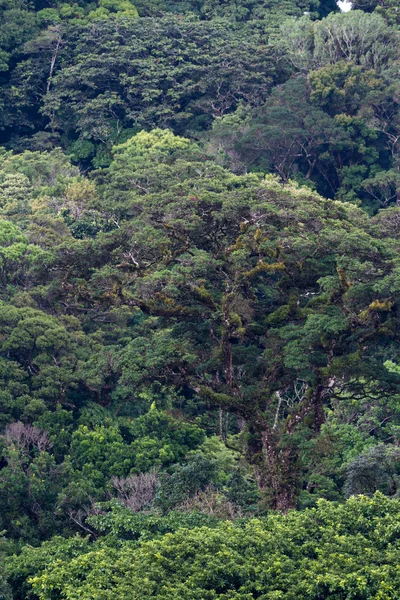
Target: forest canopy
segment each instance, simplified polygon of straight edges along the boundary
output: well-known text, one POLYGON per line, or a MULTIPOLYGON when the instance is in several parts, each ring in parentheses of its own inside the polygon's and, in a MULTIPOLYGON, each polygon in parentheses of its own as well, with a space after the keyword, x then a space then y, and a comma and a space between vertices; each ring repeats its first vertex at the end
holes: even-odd
POLYGON ((400 23, 398 0, 354 2, 350 12, 341 12, 335 2, 312 0, 97 0, 0 0, 0 598, 19 600, 138 599, 233 600, 394 600, 399 597, 400 391, 400 103, 399 99, 400 23))

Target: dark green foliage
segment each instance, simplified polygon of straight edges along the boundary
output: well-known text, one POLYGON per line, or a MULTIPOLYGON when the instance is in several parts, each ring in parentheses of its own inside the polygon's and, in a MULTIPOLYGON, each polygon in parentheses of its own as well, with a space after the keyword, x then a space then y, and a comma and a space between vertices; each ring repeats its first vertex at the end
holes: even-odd
POLYGON ((160 507, 165 513, 172 509, 183 504, 187 496, 192 496, 198 491, 203 489, 212 482, 216 475, 216 466, 212 461, 205 459, 199 457, 186 465, 176 469, 174 473, 162 482, 156 501, 156 506, 160 507))
POLYGON ((4 532, 1 532, 0 535, 0 600, 10 600, 12 596, 11 595, 11 589, 8 584, 4 567, 5 555, 3 550, 4 542, 4 532))
POLYGON ((348 465, 344 490, 347 496, 362 493, 371 495, 379 490, 388 495, 393 495, 398 493, 398 475, 400 471, 400 456, 397 447, 393 446, 385 446, 382 444, 369 449, 368 451, 360 455, 348 465))
POLYGON ((252 105, 260 103, 267 95, 274 73, 273 64, 265 41, 256 33, 244 36, 227 23, 218 21, 202 22, 189 18, 166 17, 131 19, 123 13, 115 18, 90 21, 75 21, 69 26, 52 26, 26 45, 26 55, 10 77, 10 85, 4 87, 5 127, 13 127, 13 147, 35 149, 44 141, 36 135, 25 141, 15 138, 15 131, 22 125, 36 131, 50 128, 53 143, 62 143, 73 155, 82 160, 92 158, 93 150, 98 151, 92 165, 99 167, 107 165, 112 144, 123 141, 135 132, 134 128, 158 125, 174 127, 178 131, 199 131, 208 127, 214 118, 233 110, 243 98, 252 105))

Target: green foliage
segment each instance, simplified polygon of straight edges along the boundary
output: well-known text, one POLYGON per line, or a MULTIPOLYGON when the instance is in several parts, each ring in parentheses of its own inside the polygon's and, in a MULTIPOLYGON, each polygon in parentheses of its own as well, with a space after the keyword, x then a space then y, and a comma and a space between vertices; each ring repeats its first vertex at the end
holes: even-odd
MULTIPOLYGON (((219 21, 204 22, 170 16, 162 18, 136 20, 126 11, 122 11, 115 17, 95 20, 95 24, 77 21, 61 31, 47 32, 30 43, 28 59, 20 63, 12 87, 5 89, 5 103, 16 102, 22 114, 32 127, 42 128, 39 112, 48 118, 53 135, 60 131, 64 143, 75 155, 77 147, 75 137, 79 136, 79 146, 88 141, 98 147, 100 154, 105 151, 110 152, 112 145, 125 138, 124 131, 133 127, 172 126, 177 130, 201 130, 208 126, 213 118, 231 111, 242 98, 255 105, 270 87, 272 68, 268 50, 256 34, 243 38, 239 31, 219 21), (50 75, 48 65, 54 59, 55 63, 50 75), (49 91, 43 96, 43 86, 49 91)), ((105 16, 109 9, 100 6, 91 16, 105 16)), ((104 162, 96 161, 96 166, 103 166, 104 162)))
MULTIPOLYGON (((71 557, 72 544, 66 547, 66 557, 58 558, 60 541, 55 540, 55 552, 31 580, 37 599, 44 600, 58 594, 70 599, 99 597, 103 595, 108 598, 177 598, 177 594, 183 598, 236 598, 245 599, 261 595, 267 598, 308 599, 349 597, 395 599, 398 588, 398 549, 395 541, 399 508, 399 501, 391 501, 378 494, 372 500, 365 497, 351 499, 341 507, 320 500, 317 508, 300 513, 293 512, 286 516, 272 515, 267 520, 253 520, 244 525, 221 523, 217 527, 183 528, 152 541, 144 542, 138 547, 127 541, 117 550, 114 545, 95 544, 92 548, 82 549, 80 556, 71 557)), ((34 549, 25 555, 20 572, 36 559, 38 564, 45 552, 34 549)))
POLYGON ((70 452, 71 460, 74 467, 82 471, 82 474, 85 479, 91 479, 99 488, 104 487, 104 483, 113 475, 119 476, 123 476, 128 474, 133 465, 133 456, 128 445, 124 443, 123 439, 117 427, 96 427, 92 432, 85 426, 81 426, 74 433, 72 437, 70 452))
POLYGON ((27 390, 36 399, 40 399, 45 403, 54 404, 68 402, 69 390, 73 389, 78 384, 78 351, 80 343, 79 333, 68 332, 64 325, 58 322, 55 318, 36 310, 2 306, 0 310, 0 317, 3 333, 0 351, 4 360, 19 365, 28 386, 27 390))
POLYGON ((174 511, 162 516, 156 513, 134 513, 117 502, 102 503, 102 513, 88 518, 88 523, 99 534, 105 537, 107 545, 121 546, 126 541, 142 542, 160 538, 167 534, 172 533, 182 528, 191 529, 204 526, 211 528, 218 526, 219 520, 212 516, 194 512, 189 513, 174 511))
MULTIPOLYGON (((111 195, 118 197, 113 218, 135 233, 130 264, 114 255, 124 269, 129 296, 144 311, 158 318, 164 333, 149 333, 135 342, 135 347, 147 361, 134 363, 151 368, 151 377, 165 382, 171 370, 176 383, 192 378, 192 388, 209 401, 240 412, 255 429, 254 436, 261 426, 254 416, 259 414, 267 431, 277 414, 276 428, 281 422, 283 438, 279 443, 292 445, 291 415, 296 403, 302 415, 304 401, 310 400, 310 410, 320 389, 329 389, 331 378, 351 379, 355 373, 369 377, 374 359, 359 353, 347 312, 359 314, 367 335, 371 335, 368 323, 378 306, 368 284, 348 283, 343 275, 346 270, 366 274, 365 267, 377 259, 377 277, 382 253, 382 240, 372 239, 367 231, 365 214, 349 205, 324 201, 310 191, 292 185, 282 188, 273 178, 261 182, 256 176, 233 176, 201 156, 196 146, 188 147, 183 158, 180 147, 168 142, 168 154, 157 150, 165 135, 156 131, 148 137, 150 161, 144 160, 136 148, 142 137, 119 148, 108 172, 100 175, 108 207, 111 195), (150 338, 155 349, 161 339, 160 356, 168 354, 171 366, 140 348, 150 338), (282 409, 282 400, 276 405, 276 390, 288 387, 288 411, 282 409), (270 327, 268 337, 255 325, 267 316, 270 327), (269 399, 268 413, 259 409, 258 398, 265 394, 269 399), (257 387, 253 379, 274 381, 270 388, 257 387), (332 278, 328 294, 319 288, 325 277, 332 278), (204 320, 209 322, 214 338, 204 337, 204 320), (221 268, 229 275, 230 285, 218 276, 221 268), (255 350, 254 336, 259 336, 262 352, 255 350), (174 353, 176 339, 180 339, 180 355, 174 353), (246 373, 238 383, 234 370, 246 373), (294 401, 298 384, 304 390, 294 401), (212 181, 201 176, 205 172, 213 175, 212 181), (123 185, 129 178, 135 189, 123 185), (168 338, 169 352, 163 345, 168 338), (293 283, 288 286, 288 272, 293 283)), ((390 306, 383 303, 381 317, 390 319, 390 306)), ((390 330, 384 329, 388 337, 383 344, 390 344, 390 330)))
POLYGON ((399 46, 399 40, 396 32, 390 29, 382 17, 377 14, 367 14, 360 11, 352 11, 345 13, 337 14, 331 13, 324 19, 314 24, 309 19, 305 17, 296 21, 290 20, 283 23, 281 33, 276 43, 278 48, 284 51, 287 58, 296 70, 308 70, 321 67, 343 61, 349 61, 367 68, 373 68, 379 72, 386 67, 398 56, 399 46))
POLYGON ((44 569, 49 562, 55 560, 67 560, 72 559, 87 551, 90 547, 89 540, 78 536, 72 537, 67 540, 59 536, 52 538, 50 542, 45 542, 39 547, 25 546, 19 556, 15 556, 8 561, 7 570, 8 577, 14 593, 18 595, 22 595, 28 598, 34 597, 28 579, 44 569))
POLYGON ((396 2, 372 0, 341 14, 332 0, 184 0, 0 0, 0 241, 0 532, 0 596, 6 598, 181 598, 394 599, 399 595, 397 540, 400 423, 399 314, 400 91, 398 82, 399 22, 396 2))
POLYGON ((10 589, 6 579, 6 575, 4 567, 4 563, 5 555, 3 551, 3 547, 5 542, 4 539, 4 532, 0 532, 0 560, 1 558, 0 567, 0 596, 1 600, 9 600, 11 597, 11 589, 10 589))
POLYGON ((18 264, 27 251, 28 245, 28 241, 26 237, 16 226, 9 222, 5 221, 0 221, 0 279, 3 286, 5 286, 10 280, 18 264))
POLYGON ((72 435, 69 456, 73 468, 77 470, 76 476, 80 479, 90 481, 94 487, 103 490, 112 477, 125 477, 131 473, 140 472, 145 472, 167 466, 180 460, 189 451, 197 447, 203 439, 204 435, 201 429, 193 425, 177 422, 166 414, 152 409, 148 414, 142 416, 130 423, 124 423, 120 428, 116 425, 106 426, 96 426, 92 429, 85 425, 81 425, 72 435), (125 432, 125 437, 121 432, 121 428, 125 432))
POLYGON ((396 446, 385 446, 382 444, 370 449, 353 460, 347 467, 347 474, 344 489, 347 496, 353 495, 359 493, 368 493, 372 495, 375 491, 379 490, 388 495, 393 495, 397 493, 398 483, 398 475, 400 466, 399 461, 399 454, 396 446))

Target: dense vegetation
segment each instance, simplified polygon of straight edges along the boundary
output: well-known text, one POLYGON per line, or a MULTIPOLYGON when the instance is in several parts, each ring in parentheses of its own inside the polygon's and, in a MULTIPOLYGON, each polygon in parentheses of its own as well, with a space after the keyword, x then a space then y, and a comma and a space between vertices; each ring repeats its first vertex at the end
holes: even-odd
POLYGON ((399 597, 400 441, 400 35, 400 8, 397 0, 355 2, 351 12, 340 13, 334 2, 313 0, 97 0, 0 0, 0 598, 7 600, 121 600, 125 599, 242 600, 393 600, 399 597))

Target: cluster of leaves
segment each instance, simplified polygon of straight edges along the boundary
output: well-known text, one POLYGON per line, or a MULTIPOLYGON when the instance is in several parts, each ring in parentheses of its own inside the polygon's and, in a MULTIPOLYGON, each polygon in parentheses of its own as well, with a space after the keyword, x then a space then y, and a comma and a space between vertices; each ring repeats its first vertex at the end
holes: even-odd
MULTIPOLYGON (((8 426, 2 438, 2 460, 4 464, 0 474, 0 487, 2 498, 0 517, 2 525, 7 529, 8 537, 21 541, 37 542, 63 529, 68 533, 75 528, 84 528, 81 511, 87 510, 89 515, 94 502, 118 496, 122 502, 130 498, 124 492, 124 482, 150 470, 162 471, 167 478, 168 467, 181 461, 188 453, 198 447, 204 438, 204 432, 194 425, 184 424, 163 413, 154 410, 132 422, 125 419, 112 423, 103 418, 103 425, 94 424, 87 411, 83 413, 80 420, 88 423, 79 425, 74 431, 73 414, 59 407, 55 413, 47 413, 33 426, 18 422, 8 426), (46 426, 41 430, 37 425, 46 426)), ((204 459, 215 478, 217 474, 217 462, 204 459)), ((147 503, 154 501, 154 490, 147 503)), ((188 498, 185 491, 181 503, 188 498)), ((160 485, 162 495, 165 486, 160 485)), ((202 488, 201 483, 194 490, 202 488)))
POLYGON ((396 73, 400 47, 398 29, 389 26, 379 14, 367 14, 360 11, 352 11, 347 14, 332 14, 316 24, 306 17, 282 24, 281 35, 274 41, 273 48, 277 54, 282 55, 292 76, 283 84, 275 86, 266 102, 253 109, 242 104, 234 114, 216 120, 210 142, 213 148, 217 143, 223 148, 225 163, 237 172, 266 169, 276 173, 286 182, 290 177, 317 190, 323 195, 361 205, 371 213, 399 201, 399 156, 398 152, 399 122, 398 86, 396 73))
MULTIPOLYGON (((290 600, 351 597, 377 600, 381 598, 393 600, 397 597, 400 582, 398 572, 399 550, 398 536, 399 500, 392 501, 379 494, 372 499, 362 497, 350 499, 345 505, 336 506, 321 500, 316 508, 301 513, 293 512, 286 516, 272 515, 267 519, 255 519, 243 524, 201 522, 199 516, 181 520, 177 530, 173 515, 161 524, 147 518, 140 522, 125 514, 124 536, 118 524, 122 515, 118 512, 107 516, 106 535, 94 543, 78 538, 67 540, 57 538, 38 549, 28 548, 11 564, 11 582, 19 593, 22 579, 28 579, 27 597, 44 600, 62 597, 69 600, 103 597, 113 599, 138 598, 175 599, 179 597, 189 600, 196 598, 213 599, 286 598, 290 600), (128 531, 132 538, 127 540, 128 531)), ((105 522, 102 516, 96 520, 99 524, 105 522)))
POLYGON ((334 1, 321 3, 316 0, 287 0, 283 3, 272 0, 253 0, 227 1, 190 0, 186 2, 113 0, 69 1, 47 0, 40 2, 2 0, 0 5, 3 33, 0 39, 0 95, 2 140, 11 148, 45 150, 61 145, 78 161, 96 166, 103 166, 109 162, 111 144, 128 138, 139 127, 172 126, 176 133, 196 134, 210 127, 214 118, 233 111, 241 100, 251 107, 264 102, 273 82, 286 77, 285 70, 275 68, 268 39, 269 32, 276 31, 287 16, 300 17, 305 13, 315 18, 337 8, 334 1))

